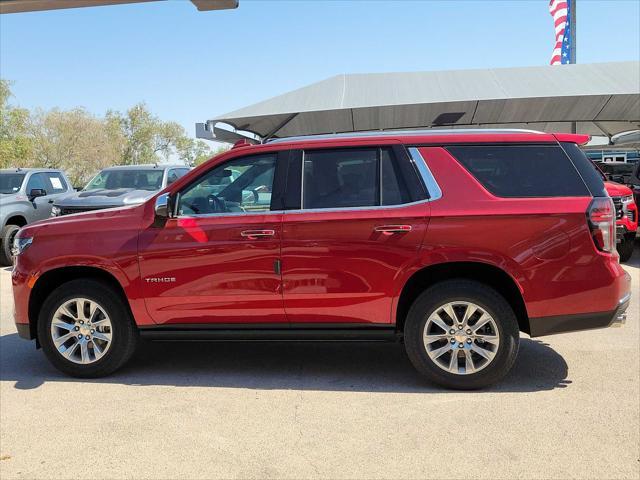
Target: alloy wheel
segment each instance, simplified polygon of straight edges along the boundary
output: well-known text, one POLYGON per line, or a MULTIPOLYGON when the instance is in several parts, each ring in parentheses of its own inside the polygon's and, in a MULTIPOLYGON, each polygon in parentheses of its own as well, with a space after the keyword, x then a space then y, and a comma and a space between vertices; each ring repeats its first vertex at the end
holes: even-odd
POLYGON ((500 343, 500 337, 496 322, 488 312, 478 305, 471 302, 461 301, 457 301, 444 304, 434 310, 427 319, 424 329, 423 336, 424 346, 429 357, 439 368, 457 375, 466 375, 476 373, 487 367, 494 359, 500 343))
POLYGON ((91 364, 103 357, 110 348, 112 341, 112 326, 111 321, 105 310, 95 301, 85 298, 74 298, 66 301, 58 307, 53 316, 51 323, 50 331, 54 346, 63 357, 72 362, 80 364, 91 364))

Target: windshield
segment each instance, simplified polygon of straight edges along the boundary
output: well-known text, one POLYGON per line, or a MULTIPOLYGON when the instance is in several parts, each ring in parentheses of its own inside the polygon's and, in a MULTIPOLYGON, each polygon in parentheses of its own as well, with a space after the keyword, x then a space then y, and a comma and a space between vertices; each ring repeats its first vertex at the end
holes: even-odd
POLYGON ((0 173, 0 194, 10 194, 15 193, 19 191, 25 176, 25 173, 0 173))
POLYGON ((124 188, 131 189, 152 191, 161 190, 164 170, 150 170, 152 169, 142 170, 123 169, 121 170, 106 170, 101 172, 88 183, 84 190, 107 189, 112 190, 124 188))

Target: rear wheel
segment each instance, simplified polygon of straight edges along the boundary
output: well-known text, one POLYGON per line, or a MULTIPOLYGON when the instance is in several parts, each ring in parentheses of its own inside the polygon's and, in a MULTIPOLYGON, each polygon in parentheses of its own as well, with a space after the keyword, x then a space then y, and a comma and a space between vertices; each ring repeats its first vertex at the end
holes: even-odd
POLYGON ((127 308, 117 293, 107 285, 93 280, 85 279, 71 281, 62 285, 53 291, 45 301, 41 310, 38 323, 38 337, 46 355, 55 367, 71 376, 88 378, 108 375, 124 365, 134 352, 138 338, 138 332, 127 308))
POLYGON ((0 233, 1 248, 0 249, 0 265, 5 266, 12 265, 12 261, 13 257, 11 250, 13 245, 13 241, 20 227, 16 225, 5 225, 0 233))
POLYGON ((431 287, 420 295, 413 304, 405 322, 404 335, 407 354, 418 371, 431 381, 450 388, 461 389, 477 389, 495 383, 506 375, 511 368, 517 355, 519 340, 519 329, 516 317, 508 302, 496 291, 481 283, 462 279, 442 282, 431 287))
POLYGON ((634 249, 635 233, 630 233, 632 234, 627 234, 622 237, 621 242, 617 246, 617 250, 619 254, 621 262, 626 262, 630 260, 633 254, 634 249))

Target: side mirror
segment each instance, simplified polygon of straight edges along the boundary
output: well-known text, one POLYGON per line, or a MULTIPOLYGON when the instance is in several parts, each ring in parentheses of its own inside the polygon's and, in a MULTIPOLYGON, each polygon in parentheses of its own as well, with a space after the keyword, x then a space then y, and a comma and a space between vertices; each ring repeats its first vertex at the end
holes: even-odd
POLYGON ((155 207, 155 214, 157 218, 162 219, 166 219, 171 217, 172 204, 170 195, 168 193, 164 193, 156 198, 155 207))
POLYGON ((47 195, 46 191, 43 189, 32 189, 29 193, 28 197, 30 201, 34 201, 33 200, 38 197, 42 197, 47 195))

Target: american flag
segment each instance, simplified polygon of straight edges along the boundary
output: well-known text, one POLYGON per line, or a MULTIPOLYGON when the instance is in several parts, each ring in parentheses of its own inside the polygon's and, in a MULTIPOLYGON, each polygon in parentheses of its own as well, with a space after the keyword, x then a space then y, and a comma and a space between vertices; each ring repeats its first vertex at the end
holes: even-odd
POLYGON ((554 21, 556 40, 555 47, 553 51, 550 63, 552 65, 569 64, 571 59, 571 50, 573 47, 571 44, 570 19, 570 3, 576 0, 550 0, 549 5, 549 9, 554 21))

